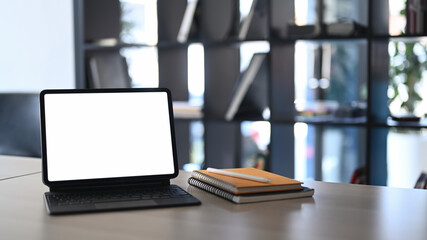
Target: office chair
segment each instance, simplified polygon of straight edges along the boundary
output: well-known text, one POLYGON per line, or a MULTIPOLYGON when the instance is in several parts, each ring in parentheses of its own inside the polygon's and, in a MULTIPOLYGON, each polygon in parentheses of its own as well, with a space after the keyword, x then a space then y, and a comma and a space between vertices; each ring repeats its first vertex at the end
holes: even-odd
POLYGON ((0 93, 0 154, 5 155, 10 155, 34 157, 41 157, 40 123, 39 104, 39 94, 33 93, 0 93))

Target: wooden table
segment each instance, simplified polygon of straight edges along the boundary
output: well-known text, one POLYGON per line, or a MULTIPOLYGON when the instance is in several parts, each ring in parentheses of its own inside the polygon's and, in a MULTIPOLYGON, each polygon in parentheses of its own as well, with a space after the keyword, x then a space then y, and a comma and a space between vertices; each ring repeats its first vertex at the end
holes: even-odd
POLYGON ((41 172, 41 159, 37 158, 20 157, 16 156, 10 156, 0 155, 0 181, 3 180, 22 176, 30 174, 39 173, 41 172))
MULTIPOLYGON (((268 240, 273 239, 372 239, 378 240, 387 239, 406 239, 410 240, 427 239, 427 190, 404 189, 319 182, 305 182, 306 186, 315 188, 314 198, 299 199, 237 205, 188 185, 186 181, 191 174, 181 171, 179 177, 171 182, 179 185, 201 200, 203 205, 186 207, 83 214, 59 216, 51 216, 47 214, 42 194, 49 189, 42 184, 40 173, 32 174, 0 181, 0 229, 1 239, 92 239, 254 239, 268 240)), ((18 166, 26 159, 14 159, 8 163, 18 166)), ((2 161, 0 167, 7 162, 2 161)))

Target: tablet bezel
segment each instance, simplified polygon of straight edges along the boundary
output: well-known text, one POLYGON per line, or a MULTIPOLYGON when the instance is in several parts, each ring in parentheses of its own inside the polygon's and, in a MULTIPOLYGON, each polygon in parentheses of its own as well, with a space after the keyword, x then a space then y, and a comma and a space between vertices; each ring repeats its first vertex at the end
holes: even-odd
POLYGON ((122 89, 54 89, 44 90, 40 92, 40 112, 41 130, 42 164, 42 176, 44 184, 51 188, 92 186, 97 187, 117 185, 142 184, 167 180, 177 177, 179 172, 176 145, 172 99, 170 90, 163 88, 124 88, 122 89), (164 92, 167 94, 168 102, 169 116, 172 147, 174 172, 172 174, 156 175, 109 178, 59 181, 50 181, 48 177, 48 160, 46 155, 47 151, 46 144, 46 135, 45 102, 45 96, 52 94, 76 94, 111 93, 131 93, 133 92, 164 92))

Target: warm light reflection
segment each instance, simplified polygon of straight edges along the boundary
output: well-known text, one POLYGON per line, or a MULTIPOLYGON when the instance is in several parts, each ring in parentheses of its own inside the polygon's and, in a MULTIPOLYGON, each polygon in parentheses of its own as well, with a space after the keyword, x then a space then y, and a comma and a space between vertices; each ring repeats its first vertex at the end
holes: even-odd
POLYGON ((308 10, 308 0, 296 0, 294 1, 295 7, 295 24, 300 26, 303 25, 307 25, 308 13, 307 8, 308 10))
POLYGON ((405 1, 401 0, 402 1, 394 0, 393 1, 389 1, 389 33, 392 37, 393 36, 401 35, 405 30, 406 22, 406 16, 401 14, 401 11, 405 9, 405 1))

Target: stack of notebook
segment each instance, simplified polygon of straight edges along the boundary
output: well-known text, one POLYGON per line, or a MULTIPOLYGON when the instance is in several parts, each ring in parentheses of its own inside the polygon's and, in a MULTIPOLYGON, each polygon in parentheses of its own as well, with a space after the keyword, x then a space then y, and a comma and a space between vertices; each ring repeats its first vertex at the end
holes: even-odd
POLYGON ((245 203, 276 200, 309 197, 311 197, 314 193, 314 189, 302 186, 302 182, 255 168, 242 168, 226 169, 220 170, 221 173, 208 168, 208 170, 201 170, 193 171, 191 177, 188 181, 190 185, 194 186, 219 196, 236 203, 245 203), (233 173, 242 174, 249 176, 254 176, 267 181, 253 180, 242 177, 231 176, 233 173), (232 174, 227 174, 231 172, 232 174))

